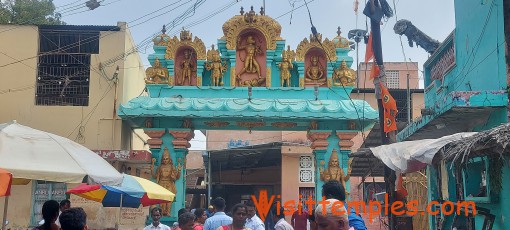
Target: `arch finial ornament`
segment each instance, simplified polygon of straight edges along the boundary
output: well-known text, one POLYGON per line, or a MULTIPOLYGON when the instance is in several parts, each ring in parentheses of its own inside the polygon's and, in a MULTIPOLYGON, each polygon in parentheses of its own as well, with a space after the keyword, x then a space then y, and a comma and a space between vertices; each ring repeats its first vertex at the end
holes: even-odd
POLYGON ((180 40, 175 36, 166 43, 167 48, 165 55, 165 59, 171 60, 175 59, 176 52, 180 47, 187 46, 193 48, 196 54, 198 60, 206 60, 206 48, 204 42, 200 38, 196 37, 192 41, 193 35, 188 31, 183 29, 180 34, 180 40))
POLYGON ((296 52, 296 61, 305 61, 305 56, 309 50, 313 48, 317 48, 323 50, 325 53, 328 59, 331 59, 327 61, 329 61, 333 62, 337 60, 335 44, 327 38, 326 39, 322 41, 322 36, 319 32, 316 37, 312 35, 310 35, 310 40, 306 39, 308 38, 303 39, 297 47, 296 52), (322 42, 322 47, 321 45, 322 42))
POLYGON ((241 15, 237 15, 233 17, 223 24, 223 27, 222 27, 224 35, 221 39, 226 41, 226 45, 227 49, 231 50, 235 50, 237 47, 238 35, 247 29, 256 29, 262 33, 266 41, 266 45, 268 50, 276 50, 276 40, 284 40, 280 37, 281 33, 281 25, 277 21, 270 17, 265 15, 259 15, 255 13, 252 6, 250 11, 245 13, 242 11, 241 15))

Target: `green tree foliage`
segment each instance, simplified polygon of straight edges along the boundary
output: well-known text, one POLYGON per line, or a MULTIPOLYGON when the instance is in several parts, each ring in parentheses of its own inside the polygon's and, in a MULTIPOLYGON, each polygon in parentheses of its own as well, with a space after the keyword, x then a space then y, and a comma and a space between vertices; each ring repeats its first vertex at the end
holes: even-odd
POLYGON ((52 0, 0 0, 0 24, 22 24, 45 25, 61 25, 65 23, 60 20, 61 16, 59 13, 55 12, 55 6, 52 0))

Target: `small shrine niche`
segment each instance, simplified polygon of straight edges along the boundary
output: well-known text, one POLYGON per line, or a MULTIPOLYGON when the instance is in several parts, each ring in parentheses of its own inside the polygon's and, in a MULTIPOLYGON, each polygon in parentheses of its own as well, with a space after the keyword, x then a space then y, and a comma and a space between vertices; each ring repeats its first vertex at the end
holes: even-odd
POLYGON ((305 75, 304 79, 305 83, 305 86, 314 86, 327 87, 327 58, 323 50, 316 48, 312 48, 306 53, 305 58, 305 75))
POLYGON ((180 86, 197 86, 197 57, 196 53, 192 47, 186 46, 181 46, 177 51, 175 57, 175 85, 180 86))
POLYGON ((236 66, 235 70, 236 76, 236 83, 240 86, 246 86, 261 87, 265 86, 266 74, 266 42, 264 37, 261 32, 260 32, 255 29, 249 29, 242 32, 238 37, 238 42, 236 48, 236 66))

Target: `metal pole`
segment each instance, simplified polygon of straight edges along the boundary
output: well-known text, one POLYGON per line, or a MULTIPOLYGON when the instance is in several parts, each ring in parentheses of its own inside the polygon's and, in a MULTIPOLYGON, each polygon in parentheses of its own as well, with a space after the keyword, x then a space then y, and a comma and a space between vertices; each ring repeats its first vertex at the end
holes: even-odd
POLYGON ((212 182, 212 175, 211 160, 211 156, 209 151, 207 152, 208 156, 208 173, 207 171, 208 177, 208 184, 207 182, 208 190, 207 188, 208 192, 207 200, 208 208, 211 204, 212 182))
MULTIPOLYGON (((387 134, 384 131, 384 110, 382 101, 380 84, 379 83, 381 79, 376 77, 374 80, 374 85, 378 104, 381 139, 383 145, 392 143, 395 136, 395 131, 387 134)), ((371 19, 372 44, 375 61, 378 66, 383 67, 383 59, 382 50, 381 33, 380 22, 372 18, 371 19)), ((386 185, 386 191, 388 195, 388 204, 387 202, 388 207, 391 207, 394 201, 395 197, 395 172, 386 165, 384 168, 384 178, 386 185)), ((390 229, 394 229, 396 225, 396 216, 389 212, 388 213, 388 217, 390 229)), ((372 15, 375 11, 375 7, 380 7, 377 1, 370 0, 366 3, 370 5, 372 15)), ((385 71, 382 68, 381 71, 385 71)))
POLYGON ((359 94, 359 77, 360 79, 359 72, 359 43, 358 38, 355 39, 356 43, 356 52, 357 50, 356 55, 357 65, 356 69, 357 67, 356 80, 356 86, 358 94, 359 94))
POLYGON ((3 217, 2 226, 2 230, 6 230, 7 215, 8 207, 9 196, 5 196, 4 208, 3 217))
POLYGON ((410 124, 411 122, 411 103, 410 86, 410 75, 411 74, 407 73, 407 123, 410 124))

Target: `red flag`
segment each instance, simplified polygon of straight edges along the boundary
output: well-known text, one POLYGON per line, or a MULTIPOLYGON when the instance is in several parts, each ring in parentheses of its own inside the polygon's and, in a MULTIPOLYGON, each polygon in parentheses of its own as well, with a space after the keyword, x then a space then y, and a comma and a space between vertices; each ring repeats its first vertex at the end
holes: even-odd
POLYGON ((365 63, 367 63, 368 65, 368 63, 374 56, 372 42, 372 35, 370 32, 368 42, 366 48, 365 59, 365 63))
POLYGON ((408 191, 407 190, 403 185, 403 177, 401 173, 397 179, 396 188, 396 199, 400 201, 403 201, 406 196, 408 195, 408 191))
POLYGON ((0 169, 0 197, 5 196, 9 196, 10 194, 11 187, 12 181, 12 174, 6 170, 0 169))
POLYGON ((380 84, 382 96, 382 99, 384 111, 384 132, 387 133, 397 130, 396 121, 396 116, 398 111, 397 109, 396 102, 389 92, 387 88, 381 83, 380 84))

